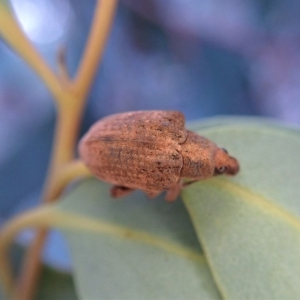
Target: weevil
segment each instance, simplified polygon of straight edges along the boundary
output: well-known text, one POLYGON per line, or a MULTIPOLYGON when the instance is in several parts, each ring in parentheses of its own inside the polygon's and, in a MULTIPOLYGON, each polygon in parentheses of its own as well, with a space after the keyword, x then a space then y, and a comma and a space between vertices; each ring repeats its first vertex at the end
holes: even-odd
POLYGON ((229 155, 225 149, 219 147, 210 140, 189 130, 185 129, 185 119, 183 113, 176 111, 136 111, 116 114, 104 118, 95 123, 79 142, 79 155, 90 171, 98 178, 113 185, 111 192, 111 197, 121 197, 135 190, 142 190, 150 197, 155 197, 163 191, 167 191, 165 199, 169 201, 175 201, 182 187, 197 181, 207 179, 220 174, 235 175, 239 170, 239 165, 237 160, 229 155))

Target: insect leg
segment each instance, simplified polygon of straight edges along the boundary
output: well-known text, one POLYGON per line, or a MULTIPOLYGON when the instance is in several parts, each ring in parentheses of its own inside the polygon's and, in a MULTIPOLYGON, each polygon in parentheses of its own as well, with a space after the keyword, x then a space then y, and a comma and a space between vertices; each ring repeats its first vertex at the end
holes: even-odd
POLYGON ((154 198, 158 196, 161 192, 162 191, 145 191, 146 195, 150 198, 154 198))
POLYGON ((112 187, 110 192, 111 196, 111 197, 116 198, 122 197, 127 195, 134 191, 134 189, 129 188, 122 186, 118 186, 116 185, 112 187))
POLYGON ((179 180, 176 184, 175 186, 168 190, 166 194, 165 199, 170 202, 175 201, 177 197, 178 197, 183 186, 182 180, 179 180))

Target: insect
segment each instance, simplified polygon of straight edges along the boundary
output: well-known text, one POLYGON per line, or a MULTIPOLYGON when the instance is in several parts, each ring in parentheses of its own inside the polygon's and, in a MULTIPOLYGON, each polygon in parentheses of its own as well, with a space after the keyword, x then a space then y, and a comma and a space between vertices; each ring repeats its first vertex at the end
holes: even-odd
POLYGON ((239 165, 236 159, 230 156, 225 149, 220 148, 208 139, 189 130, 185 129, 185 119, 183 113, 176 111, 137 111, 111 115, 102 119, 94 124, 81 140, 79 144, 79 153, 82 160, 93 174, 100 179, 112 184, 111 197, 121 197, 137 189, 144 191, 150 197, 155 197, 163 191, 167 191, 165 199, 169 201, 174 201, 183 187, 196 181, 203 180, 221 174, 235 175, 239 170, 239 165))

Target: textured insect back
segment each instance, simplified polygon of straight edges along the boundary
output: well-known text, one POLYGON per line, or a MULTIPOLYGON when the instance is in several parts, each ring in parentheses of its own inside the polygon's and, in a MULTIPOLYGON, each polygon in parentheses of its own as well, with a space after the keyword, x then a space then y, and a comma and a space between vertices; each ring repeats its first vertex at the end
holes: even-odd
POLYGON ((187 140, 182 146, 181 152, 183 157, 183 166, 181 174, 182 177, 187 178, 196 179, 200 180, 212 177, 214 174, 215 165, 214 156, 217 149, 216 145, 204 137, 197 134, 191 131, 187 131, 188 133, 187 140))
POLYGON ((149 195, 156 195, 163 191, 169 191, 168 195, 172 195, 172 201, 180 189, 181 185, 180 178, 185 177, 198 180, 205 179, 216 175, 215 169, 217 163, 219 170, 222 163, 231 162, 228 155, 216 154, 219 148, 207 139, 185 129, 185 119, 182 113, 175 111, 138 111, 112 115, 104 118, 93 125, 79 143, 79 153, 81 158, 94 175, 100 179, 113 184, 112 196, 122 196, 135 189, 143 190, 149 195))

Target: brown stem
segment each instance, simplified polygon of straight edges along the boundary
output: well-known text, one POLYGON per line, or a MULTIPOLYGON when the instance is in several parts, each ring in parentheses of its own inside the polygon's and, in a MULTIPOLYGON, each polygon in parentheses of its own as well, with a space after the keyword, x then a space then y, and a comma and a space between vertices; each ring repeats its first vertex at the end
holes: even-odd
POLYGON ((63 91, 60 81, 56 78, 55 74, 48 65, 43 59, 32 44, 28 39, 19 25, 12 13, 10 8, 7 4, 4 9, 3 6, 0 10, 0 34, 3 39, 24 59, 39 76, 44 82, 53 95, 55 100, 59 100, 62 95, 63 91))
POLYGON ((90 85, 94 77, 103 54, 108 35, 111 27, 118 1, 116 0, 98 0, 97 3, 93 24, 87 43, 86 50, 84 53, 79 67, 74 82, 76 89, 80 96, 85 98, 90 88, 90 85))
POLYGON ((66 62, 66 47, 62 46, 58 49, 57 54, 57 63, 58 75, 60 79, 62 82, 63 86, 69 86, 71 80, 70 77, 67 67, 66 62))
MULTIPOLYGON (((74 158, 74 151, 84 103, 93 78, 97 69, 98 63, 102 55, 105 43, 112 21, 117 2, 117 0, 99 0, 95 12, 92 28, 85 52, 75 80, 70 90, 66 89, 64 94, 61 96, 58 102, 58 115, 57 126, 53 148, 52 157, 48 176, 46 181, 43 199, 44 204, 55 201, 59 196, 63 187, 57 184, 57 177, 61 168, 65 165, 71 162, 74 158)), ((35 238, 33 242, 26 253, 22 270, 19 280, 19 284, 15 292, 14 298, 16 299, 31 300, 35 292, 41 267, 40 266, 40 256, 47 234, 47 230, 38 230, 35 238)))
POLYGON ((26 300, 33 299, 38 281, 38 279, 41 273, 40 255, 42 250, 43 250, 43 246, 47 237, 47 230, 38 229, 37 233, 32 244, 30 246, 26 253, 22 267, 23 270, 18 280, 18 285, 13 296, 14 299, 21 300, 26 300))
MULTIPOLYGON (((40 257, 44 243, 47 237, 47 230, 38 229, 36 235, 32 243, 27 250, 23 262, 22 271, 18 280, 18 284, 14 294, 14 299, 27 300, 33 299, 41 270, 40 257)), ((44 191, 43 200, 44 203, 48 203, 53 201, 59 197, 63 187, 56 187, 55 180, 56 174, 61 163, 66 162, 73 157, 73 152, 67 150, 71 149, 64 146, 71 146, 74 141, 73 137, 67 136, 67 130, 70 125, 70 120, 59 116, 58 119, 52 155, 52 163, 50 164, 50 168, 44 191)))
MULTIPOLYGON (((40 256, 44 244, 47 237, 47 229, 39 229, 33 242, 30 246, 26 254, 25 261, 23 268, 24 271, 19 278, 19 282, 18 289, 14 293, 14 299, 32 299, 36 288, 32 285, 37 283, 38 278, 41 271, 40 256)), ((60 172, 56 182, 47 195, 45 195, 45 199, 55 199, 60 195, 65 186, 73 180, 79 177, 86 176, 91 176, 90 172, 87 169, 84 164, 80 161, 75 161, 70 164, 64 167, 60 172)), ((50 200, 47 201, 51 202, 50 200)))

